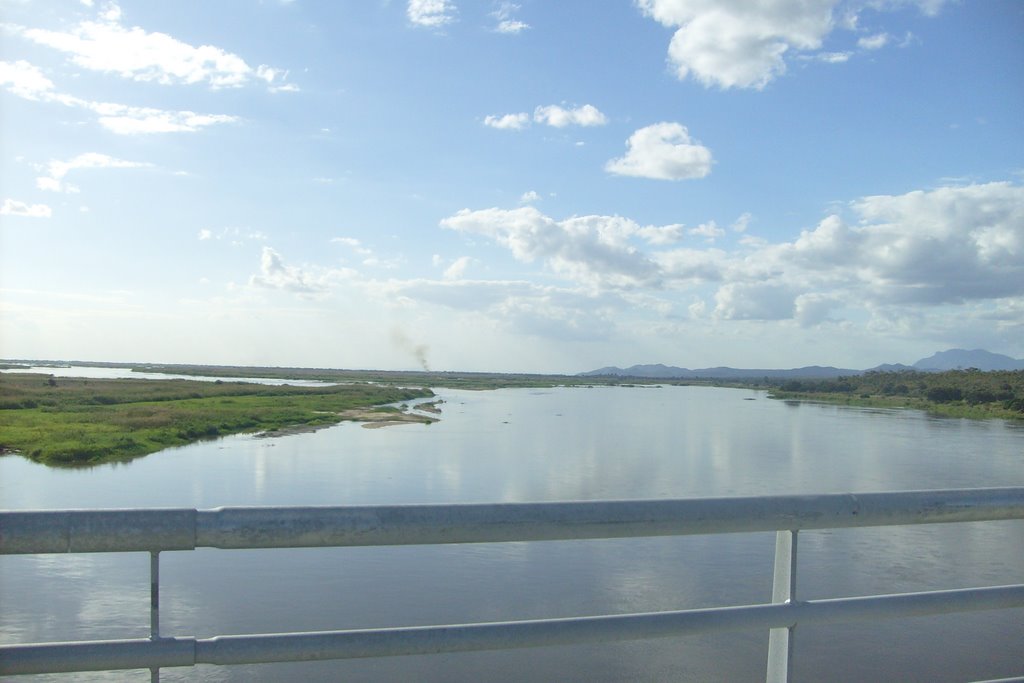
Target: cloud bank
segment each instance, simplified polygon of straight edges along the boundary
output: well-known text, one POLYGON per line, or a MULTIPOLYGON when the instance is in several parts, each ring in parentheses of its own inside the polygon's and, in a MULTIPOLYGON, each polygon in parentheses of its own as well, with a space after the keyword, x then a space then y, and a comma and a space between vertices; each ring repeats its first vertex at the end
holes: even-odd
POLYGON ((821 324, 834 311, 851 308, 872 313, 885 307, 959 305, 975 302, 1006 302, 1024 297, 1024 188, 1004 182, 860 198, 849 205, 854 222, 832 214, 790 242, 772 243, 743 239, 734 250, 677 244, 688 237, 719 239, 726 233, 712 221, 688 230, 679 225, 643 226, 620 216, 587 216, 556 220, 529 206, 512 209, 463 210, 441 221, 444 228, 490 240, 508 250, 517 262, 541 262, 548 272, 575 287, 604 294, 642 290, 671 302, 676 291, 700 292, 711 286, 708 311, 721 320, 795 320, 803 324, 821 324))
POLYGON ((733 222, 732 245, 719 245, 731 235, 712 220, 691 228, 680 224, 644 225, 623 216, 593 215, 556 219, 531 206, 460 211, 440 221, 440 227, 466 237, 469 249, 485 240, 504 249, 513 261, 538 266, 534 281, 466 278, 470 268, 481 273, 501 267, 487 249, 448 260, 435 254, 432 263, 439 277, 380 280, 349 268, 288 265, 273 248, 263 247, 259 271, 250 278, 250 286, 313 298, 344 296, 404 310, 437 305, 490 328, 561 341, 597 341, 614 337, 675 334, 679 325, 771 325, 832 330, 834 334, 942 334, 943 329, 965 330, 982 322, 996 330, 1024 332, 1024 187, 1004 181, 859 198, 828 217, 791 240, 773 243, 749 234, 752 217, 744 213, 733 222))

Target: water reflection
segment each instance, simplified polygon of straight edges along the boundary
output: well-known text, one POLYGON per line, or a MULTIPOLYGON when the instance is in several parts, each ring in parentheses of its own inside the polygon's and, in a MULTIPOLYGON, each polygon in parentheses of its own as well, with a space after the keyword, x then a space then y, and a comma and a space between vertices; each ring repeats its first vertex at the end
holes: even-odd
MULTIPOLYGON (((1024 430, 1005 423, 931 419, 917 412, 859 410, 806 404, 796 410, 748 391, 665 387, 475 392, 441 391, 443 419, 435 424, 366 430, 354 424, 271 440, 239 436, 155 454, 123 466, 80 471, 50 470, 16 457, 0 458, 0 505, 11 508, 381 504, 693 497, 1023 485, 1024 430)), ((193 635, 445 623, 640 611, 760 602, 770 597, 773 534, 742 534, 726 536, 422 547, 163 553, 164 632, 193 635)), ((606 645, 358 662, 166 671, 165 680, 394 680, 521 680, 525 670, 542 680, 755 680, 763 677, 767 638, 756 632, 606 645)), ((1024 582, 1024 524, 992 523, 801 533, 798 594, 810 598, 1024 582)), ((796 667, 803 680, 963 680, 1019 674, 1022 609, 969 617, 941 617, 887 625, 801 630, 796 667), (906 650, 883 662, 863 654, 886 641, 906 650)), ((146 635, 148 557, 140 555, 0 558, 0 632, 5 642, 146 635)))

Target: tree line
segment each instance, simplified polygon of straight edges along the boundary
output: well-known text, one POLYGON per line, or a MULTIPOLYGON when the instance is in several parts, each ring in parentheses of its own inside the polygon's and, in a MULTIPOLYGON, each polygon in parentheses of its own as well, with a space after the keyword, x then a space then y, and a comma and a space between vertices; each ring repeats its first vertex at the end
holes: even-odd
POLYGON ((924 372, 911 370, 891 371, 869 371, 862 374, 831 379, 764 379, 765 383, 781 397, 790 394, 838 394, 861 399, 884 398, 896 399, 903 398, 938 404, 961 404, 967 406, 990 406, 1024 415, 1024 371, 981 371, 977 367, 939 372, 924 372))

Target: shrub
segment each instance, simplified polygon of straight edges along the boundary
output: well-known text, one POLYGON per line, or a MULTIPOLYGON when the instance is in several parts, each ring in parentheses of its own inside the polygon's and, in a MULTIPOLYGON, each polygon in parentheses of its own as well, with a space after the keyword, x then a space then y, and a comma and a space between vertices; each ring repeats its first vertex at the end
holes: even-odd
POLYGON ((963 395, 961 389, 953 387, 934 387, 927 390, 926 397, 931 401, 938 403, 945 403, 962 400, 963 395))

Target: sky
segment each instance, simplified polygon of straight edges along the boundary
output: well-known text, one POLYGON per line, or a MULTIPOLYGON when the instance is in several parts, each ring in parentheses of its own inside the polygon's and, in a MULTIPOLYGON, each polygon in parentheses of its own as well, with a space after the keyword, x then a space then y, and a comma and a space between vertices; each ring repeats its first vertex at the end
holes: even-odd
POLYGON ((0 0, 0 358, 382 369, 563 373, 642 363, 703 367, 785 368, 817 364, 859 369, 922 358, 948 348, 979 348, 1024 358, 1024 2, 923 0, 519 0, 198 1, 0 0))

